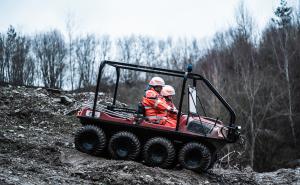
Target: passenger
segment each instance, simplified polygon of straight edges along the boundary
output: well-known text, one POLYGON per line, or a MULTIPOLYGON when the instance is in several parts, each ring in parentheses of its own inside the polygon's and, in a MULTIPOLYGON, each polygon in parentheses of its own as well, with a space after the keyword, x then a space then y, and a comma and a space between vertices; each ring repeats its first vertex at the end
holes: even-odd
POLYGON ((172 100, 172 99, 175 94, 175 90, 172 86, 168 85, 167 85, 162 88, 161 95, 164 97, 167 104, 167 105, 172 108, 167 112, 167 117, 165 125, 171 127, 176 127, 177 117, 178 110, 176 108, 172 100))
POLYGON ((171 108, 172 107, 168 106, 165 100, 160 94, 162 88, 165 84, 164 80, 162 78, 158 77, 154 77, 150 80, 149 85, 149 89, 146 91, 142 101, 142 103, 145 109, 145 115, 148 120, 153 123, 160 124, 165 124, 167 113, 171 108))

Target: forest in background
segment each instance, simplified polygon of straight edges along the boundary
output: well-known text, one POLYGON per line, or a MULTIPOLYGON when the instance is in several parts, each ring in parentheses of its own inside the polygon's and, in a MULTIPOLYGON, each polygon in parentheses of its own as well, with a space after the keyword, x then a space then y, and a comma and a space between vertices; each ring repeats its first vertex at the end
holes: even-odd
MULTIPOLYGON (((93 34, 74 36, 74 23, 70 20, 66 22, 67 32, 66 37, 58 30, 51 30, 33 35, 28 35, 18 32, 13 26, 9 27, 6 33, 0 33, 0 84, 39 86, 72 90, 89 90, 94 87, 100 60, 112 60, 141 65, 180 70, 184 70, 187 64, 193 64, 195 72, 207 77, 232 106, 237 114, 237 123, 242 126, 242 133, 245 138, 245 145, 241 148, 233 146, 226 148, 228 154, 234 154, 231 158, 237 158, 239 166, 250 165, 255 171, 268 171, 283 167, 292 160, 300 158, 300 92, 300 11, 294 7, 289 7, 285 0, 282 0, 270 22, 262 32, 258 33, 255 22, 242 3, 236 14, 236 25, 225 31, 216 33, 209 45, 204 47, 200 40, 193 38, 174 39, 170 37, 163 39, 158 39, 150 36, 134 35, 113 39, 108 35, 97 36, 93 34)), ((130 71, 124 71, 121 75, 121 86, 119 99, 124 102, 137 101, 136 93, 142 94, 147 81, 151 76, 130 71)), ((203 94, 202 98, 209 111, 217 115, 223 115, 222 109, 215 99, 203 94)), ((109 70, 103 76, 108 93, 113 88, 112 83, 115 78, 114 71, 109 70)), ((167 83, 177 86, 179 82, 169 77, 165 77, 167 83)), ((237 166, 233 162, 230 166, 237 166)))

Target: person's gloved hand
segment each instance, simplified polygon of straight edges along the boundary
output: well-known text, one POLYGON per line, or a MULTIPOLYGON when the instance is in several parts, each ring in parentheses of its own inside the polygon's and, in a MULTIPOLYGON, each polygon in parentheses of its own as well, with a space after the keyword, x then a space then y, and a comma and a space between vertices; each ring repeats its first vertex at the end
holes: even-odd
POLYGON ((170 111, 172 113, 177 114, 178 112, 179 111, 175 108, 171 108, 170 111))

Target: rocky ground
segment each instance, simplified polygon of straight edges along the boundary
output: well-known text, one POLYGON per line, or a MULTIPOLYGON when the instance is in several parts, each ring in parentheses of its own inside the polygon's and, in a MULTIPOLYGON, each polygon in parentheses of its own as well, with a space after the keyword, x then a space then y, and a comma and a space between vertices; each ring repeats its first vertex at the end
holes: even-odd
MULTIPOLYGON (((0 184, 93 184, 151 184, 155 185, 160 184, 178 185, 185 184, 290 184, 300 184, 300 168, 292 169, 282 169, 274 172, 264 173, 258 173, 254 172, 249 168, 242 171, 217 168, 213 169, 207 173, 199 174, 186 170, 180 169, 168 170, 157 168, 152 168, 136 162, 128 161, 118 161, 86 155, 74 149, 73 139, 75 131, 81 126, 74 114, 77 108, 80 107, 82 102, 89 102, 93 97, 93 93, 68 94, 66 93, 60 94, 54 90, 37 89, 21 87, 0 87, 0 184)), ((112 100, 106 97, 104 93, 100 97, 102 102, 109 102, 112 100)))

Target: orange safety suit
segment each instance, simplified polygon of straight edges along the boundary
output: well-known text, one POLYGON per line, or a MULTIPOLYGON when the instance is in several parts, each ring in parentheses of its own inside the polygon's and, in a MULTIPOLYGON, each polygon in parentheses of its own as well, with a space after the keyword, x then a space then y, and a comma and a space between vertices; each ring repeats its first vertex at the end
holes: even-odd
MULTIPOLYGON (((167 115, 167 117, 170 117, 171 119, 175 119, 176 121, 177 117, 177 113, 169 111, 167 115)), ((171 109, 178 111, 177 110, 175 106, 172 101, 166 101, 167 105, 171 107, 171 109)))
MULTIPOLYGON (((167 116, 167 121, 166 126, 172 127, 176 127, 177 117, 177 113, 170 111, 168 111, 167 116)), ((172 108, 170 109, 177 110, 175 106, 172 101, 166 101, 167 105, 170 107, 172 108)))
POLYGON ((161 96, 158 92, 153 89, 155 88, 150 88, 150 89, 146 91, 142 101, 143 106, 145 107, 145 115, 148 120, 154 123, 160 124, 164 124, 164 120, 166 120, 167 112, 171 109, 166 102, 164 97, 161 96))

